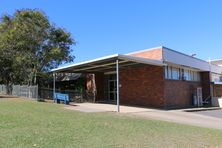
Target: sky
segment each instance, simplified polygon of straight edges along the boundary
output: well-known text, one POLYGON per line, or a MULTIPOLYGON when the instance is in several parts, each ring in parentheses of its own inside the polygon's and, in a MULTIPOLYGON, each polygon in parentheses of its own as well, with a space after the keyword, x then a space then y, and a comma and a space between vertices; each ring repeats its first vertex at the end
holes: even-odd
POLYGON ((196 57, 207 60, 210 59, 217 59, 222 58, 222 13, 221 9, 222 5, 222 0, 0 0, 0 15, 7 14, 12 15, 16 10, 24 8, 39 9, 45 12, 52 23, 56 24, 56 26, 65 28, 67 31, 71 32, 72 36, 77 42, 76 46, 73 46, 73 53, 76 57, 74 63, 79 62, 117 53, 122 54, 154 47, 163 46, 185 53, 189 55, 196 54, 196 57))

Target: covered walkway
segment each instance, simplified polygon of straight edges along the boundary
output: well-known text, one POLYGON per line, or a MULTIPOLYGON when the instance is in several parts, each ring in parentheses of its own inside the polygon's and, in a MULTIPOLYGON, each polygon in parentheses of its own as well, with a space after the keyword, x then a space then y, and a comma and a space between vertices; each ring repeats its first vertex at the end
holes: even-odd
MULTIPOLYGON (((113 88, 112 93, 112 101, 116 101, 116 111, 120 113, 120 93, 119 88, 121 87, 120 83, 119 74, 120 69, 123 69, 128 67, 132 67, 144 65, 148 65, 163 66, 164 64, 162 60, 155 60, 144 58, 137 57, 126 55, 115 54, 115 55, 108 56, 96 59, 83 62, 70 65, 62 67, 57 68, 52 70, 54 78, 53 89, 55 94, 55 79, 56 73, 84 73, 89 74, 114 72, 115 78, 114 82, 112 85, 113 88)), ((102 92, 100 91, 100 93, 104 93, 102 92)), ((103 89, 105 88, 100 88, 103 89)))

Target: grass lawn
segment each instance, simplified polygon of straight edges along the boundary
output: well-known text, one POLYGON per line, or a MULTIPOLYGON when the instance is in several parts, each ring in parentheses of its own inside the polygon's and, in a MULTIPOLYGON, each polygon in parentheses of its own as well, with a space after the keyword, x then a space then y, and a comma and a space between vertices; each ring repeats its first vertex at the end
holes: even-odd
POLYGON ((161 121, 149 120, 135 117, 131 117, 117 114, 118 113, 83 113, 64 109, 62 105, 47 103, 42 103, 19 99, 4 99, 0 98, 0 147, 22 147, 20 148, 31 147, 79 147, 138 147, 222 147, 222 130, 211 129, 189 126, 161 121))

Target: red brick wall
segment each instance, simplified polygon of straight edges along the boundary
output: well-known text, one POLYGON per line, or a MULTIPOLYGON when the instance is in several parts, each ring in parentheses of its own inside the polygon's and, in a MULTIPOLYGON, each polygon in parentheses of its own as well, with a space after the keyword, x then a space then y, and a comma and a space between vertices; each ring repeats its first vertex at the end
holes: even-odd
POLYGON ((176 80, 165 80, 164 91, 165 104, 165 108, 175 108, 191 106, 192 104, 192 96, 195 91, 197 87, 201 87, 201 83, 199 82, 188 81, 176 80))
POLYGON ((214 88, 213 91, 213 97, 222 97, 222 86, 220 85, 214 85, 213 88, 214 88))
MULTIPOLYGON (((164 69, 163 67, 148 65, 137 67, 131 67, 120 69, 120 85, 121 83, 120 92, 120 104, 130 105, 150 107, 174 108, 192 106, 192 96, 197 87, 202 87, 203 91, 203 96, 207 96, 209 93, 209 83, 206 81, 209 81, 209 73, 201 73, 201 82, 186 81, 178 80, 168 80, 164 79, 164 69)), ((106 86, 104 84, 104 73, 95 73, 95 79, 97 91, 96 101, 104 100, 108 99, 104 95, 104 90, 106 86)), ((92 84, 91 80, 87 84, 90 91, 92 84)))
POLYGON ((104 99, 104 87, 105 89, 104 82, 104 74, 102 73, 95 73, 95 80, 97 93, 96 96, 96 101, 98 101, 106 99, 105 97, 104 99))
POLYGON ((164 87, 163 71, 163 67, 154 66, 150 65, 145 65, 147 66, 137 67, 130 67, 126 69, 121 69, 120 72, 120 82, 121 86, 120 91, 120 102, 121 104, 134 105, 150 107, 163 107, 164 105, 163 95, 164 87))
POLYGON ((201 79, 202 85, 203 99, 205 99, 210 96, 210 73, 208 72, 201 72, 201 79))
POLYGON ((162 48, 158 48, 160 49, 156 49, 140 52, 139 52, 131 54, 129 55, 139 57, 152 59, 161 60, 163 57, 162 52, 162 48))

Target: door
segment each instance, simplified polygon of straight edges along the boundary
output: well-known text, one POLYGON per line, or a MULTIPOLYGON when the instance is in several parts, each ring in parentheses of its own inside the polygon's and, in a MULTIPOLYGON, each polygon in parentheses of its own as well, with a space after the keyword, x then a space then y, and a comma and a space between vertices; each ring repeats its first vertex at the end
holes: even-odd
POLYGON ((116 101, 117 94, 116 79, 116 74, 111 74, 109 75, 108 84, 108 97, 109 101, 116 101))

